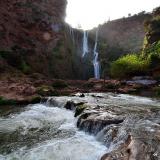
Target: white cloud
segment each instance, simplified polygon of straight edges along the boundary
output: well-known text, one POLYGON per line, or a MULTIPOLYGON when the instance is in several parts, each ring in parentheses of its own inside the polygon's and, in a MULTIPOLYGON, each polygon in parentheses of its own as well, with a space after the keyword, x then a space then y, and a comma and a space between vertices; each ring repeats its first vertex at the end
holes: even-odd
POLYGON ((153 8, 160 6, 160 0, 68 0, 67 13, 66 21, 74 27, 75 27, 79 24, 85 29, 93 28, 95 26, 106 21, 110 18, 111 19, 115 19, 123 17, 128 15, 128 13, 135 14, 145 10, 145 11, 150 12, 151 12, 153 8))

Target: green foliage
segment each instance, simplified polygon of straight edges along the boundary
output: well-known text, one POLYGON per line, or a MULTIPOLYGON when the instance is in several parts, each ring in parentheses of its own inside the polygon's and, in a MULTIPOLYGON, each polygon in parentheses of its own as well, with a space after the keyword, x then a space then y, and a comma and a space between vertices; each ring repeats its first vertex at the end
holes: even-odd
POLYGON ((160 15, 160 7, 158 7, 153 10, 153 15, 155 16, 160 15))
POLYGON ((14 100, 8 99, 3 98, 5 97, 0 97, 0 105, 16 105, 18 103, 14 100))
POLYGON ((147 48, 154 43, 159 41, 160 39, 160 7, 158 8, 156 8, 153 12, 153 18, 149 20, 148 20, 144 23, 146 34, 147 32, 146 37, 147 42, 144 47, 147 48))
POLYGON ((158 96, 159 98, 160 94, 160 86, 158 86, 154 88, 154 91, 157 97, 158 96))
POLYGON ((39 87, 38 87, 36 92, 40 95, 43 96, 47 96, 54 95, 54 91, 52 87, 50 86, 43 85, 39 87))
POLYGON ((1 57, 6 60, 8 64, 20 70, 24 73, 26 74, 30 72, 31 71, 30 66, 26 63, 25 59, 26 61, 25 54, 26 54, 24 49, 19 48, 17 49, 13 49, 13 51, 9 51, 1 50, 0 53, 0 57, 1 57))
POLYGON ((160 41, 154 43, 144 50, 144 51, 146 55, 149 54, 153 53, 156 54, 160 55, 160 41))
POLYGON ((143 53, 144 56, 147 57, 150 62, 150 69, 155 68, 158 66, 160 66, 160 41, 156 42, 158 43, 154 43, 144 50, 143 53))
MULTIPOLYGON (((134 55, 129 54, 120 58, 112 63, 110 71, 112 76, 115 77, 119 78, 123 78, 136 75, 149 73, 150 72, 154 70, 152 69, 159 68, 160 66, 160 6, 153 11, 153 15, 152 19, 149 18, 145 23, 146 37, 145 35, 143 46, 143 50, 141 54, 139 55, 132 54, 134 55)), ((135 38, 135 42, 137 41, 135 38)))
POLYGON ((76 117, 80 115, 88 106, 84 105, 80 105, 76 107, 75 114, 74 116, 76 117))
POLYGON ((159 30, 160 24, 160 16, 156 16, 158 17, 155 17, 151 20, 145 22, 145 30, 151 32, 149 33, 153 33, 159 30))
POLYGON ((65 81, 61 80, 57 80, 51 85, 55 88, 58 89, 62 89, 68 87, 68 85, 65 81))
POLYGON ((10 55, 11 51, 0 50, 0 57, 5 58, 6 58, 10 55))
POLYGON ((33 96, 30 102, 30 103, 34 104, 42 102, 41 101, 41 97, 39 96, 33 96))
POLYGON ((145 59, 144 57, 144 59, 139 56, 135 54, 130 54, 126 55, 113 62, 111 65, 111 76, 116 77, 122 78, 135 75, 140 74, 146 72, 149 66, 150 62, 147 58, 145 59))
POLYGON ((30 72, 31 70, 29 65, 24 61, 22 61, 20 68, 21 71, 26 74, 30 72))

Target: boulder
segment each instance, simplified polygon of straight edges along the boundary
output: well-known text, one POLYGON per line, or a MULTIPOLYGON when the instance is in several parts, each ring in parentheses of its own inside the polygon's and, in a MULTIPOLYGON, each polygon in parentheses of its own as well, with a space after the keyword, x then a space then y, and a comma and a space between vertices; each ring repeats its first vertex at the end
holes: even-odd
POLYGON ((75 116, 76 117, 80 115, 88 106, 83 104, 82 105, 78 105, 76 108, 74 117, 75 116))
POLYGON ((76 106, 76 104, 72 101, 67 101, 67 102, 64 107, 65 108, 69 110, 75 110, 76 106))
POLYGON ((115 117, 117 118, 104 117, 106 118, 101 117, 100 115, 96 113, 88 112, 89 113, 85 112, 87 113, 82 114, 79 118, 77 122, 77 127, 83 130, 92 134, 96 134, 95 135, 99 132, 105 127, 108 125, 114 124, 118 124, 123 122, 123 119, 121 118, 115 117))

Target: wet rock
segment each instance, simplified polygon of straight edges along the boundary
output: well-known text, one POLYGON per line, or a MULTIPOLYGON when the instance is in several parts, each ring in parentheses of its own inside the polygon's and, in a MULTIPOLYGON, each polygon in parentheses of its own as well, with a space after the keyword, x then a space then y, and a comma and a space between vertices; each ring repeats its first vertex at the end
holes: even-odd
POLYGON ((105 126, 113 124, 118 124, 123 122, 123 119, 114 118, 112 119, 106 117, 104 120, 104 118, 100 119, 102 118, 98 118, 96 117, 100 116, 94 113, 84 113, 86 114, 82 114, 79 118, 77 122, 77 127, 83 130, 92 134, 96 134, 95 135, 105 127, 105 126))
POLYGON ((160 156, 160 151, 159 146, 158 148, 155 141, 155 144, 149 143, 151 144, 147 144, 148 142, 149 141, 143 142, 138 139, 134 139, 133 137, 129 136, 128 137, 128 138, 123 145, 121 145, 118 149, 114 150, 113 151, 102 156, 101 160, 159 160, 160 156))
POLYGON ((64 107, 65 108, 69 110, 75 110, 76 106, 76 104, 72 101, 67 101, 67 102, 64 107))
POLYGON ((107 153, 101 157, 101 160, 129 160, 130 154, 131 156, 131 151, 128 147, 130 144, 132 139, 131 135, 128 135, 128 136, 125 142, 122 144, 121 145, 119 149, 120 150, 116 150, 109 153, 107 153))
POLYGON ((136 76, 132 78, 133 81, 137 80, 141 80, 146 79, 151 80, 153 78, 149 76, 136 76))
POLYGON ((78 105, 76 108, 74 117, 75 116, 76 117, 80 115, 88 106, 83 104, 82 105, 78 105))
POLYGON ((92 97, 99 98, 105 98, 103 96, 95 95, 91 95, 92 97))
POLYGON ((83 98, 84 97, 86 96, 82 93, 82 95, 81 93, 79 97, 83 98))
POLYGON ((28 96, 33 95, 36 93, 36 88, 32 86, 29 86, 25 88, 23 92, 24 94, 24 95, 28 96))
POLYGON ((158 81, 154 80, 143 79, 141 80, 127 81, 127 84, 136 84, 149 85, 153 85, 157 83, 157 82, 158 81))
POLYGON ((79 102, 74 104, 76 104, 76 106, 78 106, 83 105, 87 102, 79 102))
POLYGON ((36 91, 39 95, 44 96, 56 95, 55 94, 55 90, 50 86, 43 85, 39 87, 38 87, 36 91))
POLYGON ((122 88, 119 88, 118 91, 120 93, 128 94, 131 93, 136 93, 137 91, 137 89, 130 87, 126 87, 122 88))
MULTIPOLYGON (((38 96, 33 96, 31 99, 29 103, 32 104, 40 103, 42 98, 43 97, 36 95, 38 96)), ((28 104, 28 103, 27 102, 27 104, 28 104)))

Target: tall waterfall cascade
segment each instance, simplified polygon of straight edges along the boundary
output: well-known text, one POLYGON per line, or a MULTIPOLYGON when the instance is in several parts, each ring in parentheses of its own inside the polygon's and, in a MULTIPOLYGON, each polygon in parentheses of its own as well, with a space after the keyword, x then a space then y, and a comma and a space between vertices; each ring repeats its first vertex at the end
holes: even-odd
POLYGON ((88 32, 86 31, 84 31, 83 36, 83 51, 82 58, 89 52, 88 41, 88 32))
POLYGON ((72 27, 69 27, 70 36, 71 36, 73 43, 74 45, 75 41, 74 31, 72 27))
POLYGON ((97 50, 98 40, 98 29, 96 32, 95 44, 93 52, 94 52, 93 67, 94 65, 94 76, 96 79, 100 79, 100 64, 98 60, 99 54, 97 50))

